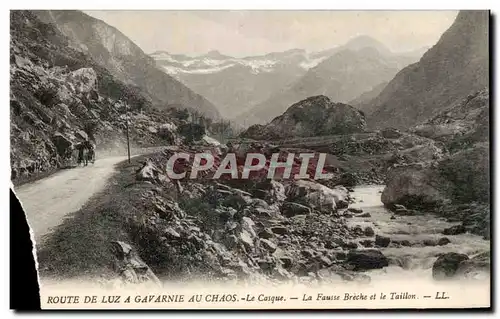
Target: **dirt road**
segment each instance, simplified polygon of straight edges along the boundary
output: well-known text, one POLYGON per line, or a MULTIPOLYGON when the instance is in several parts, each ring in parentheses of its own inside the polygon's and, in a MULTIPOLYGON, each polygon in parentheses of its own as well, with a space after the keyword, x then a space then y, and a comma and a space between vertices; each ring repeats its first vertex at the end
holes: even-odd
POLYGON ((62 222, 67 215, 81 208, 91 196, 103 189, 107 181, 115 170, 115 164, 127 159, 126 155, 117 157, 110 157, 97 160, 94 165, 90 164, 86 167, 79 167, 71 169, 63 170, 49 177, 15 188, 15 192, 20 201, 27 216, 29 225, 34 233, 36 244, 39 246, 43 244, 42 237, 50 233, 52 228, 62 223, 62 222))

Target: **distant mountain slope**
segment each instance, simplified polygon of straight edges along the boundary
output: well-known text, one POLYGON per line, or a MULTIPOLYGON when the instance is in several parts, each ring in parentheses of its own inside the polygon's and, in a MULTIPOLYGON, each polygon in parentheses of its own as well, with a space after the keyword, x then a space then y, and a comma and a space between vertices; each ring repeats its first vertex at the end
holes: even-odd
POLYGON ((387 86, 388 82, 382 82, 370 90, 363 93, 354 99, 350 101, 349 102, 348 104, 356 107, 359 105, 367 102, 378 96, 383 89, 387 86))
MULTIPOLYGON (((240 121, 246 122, 247 125, 265 123, 284 112, 288 106, 309 96, 324 95, 336 102, 346 103, 356 98, 362 94, 373 89, 382 83, 391 80, 398 71, 406 64, 401 62, 402 58, 397 56, 381 54, 376 47, 364 47, 357 50, 349 49, 339 51, 316 66, 312 68, 304 75, 290 85, 277 92, 267 100, 240 116, 240 121)), ((407 58, 409 64, 411 59, 407 58)))
POLYGON ((489 82, 489 44, 488 39, 489 11, 461 11, 452 25, 441 37, 437 44, 427 51, 418 63, 412 64, 400 71, 378 96, 359 108, 367 111, 367 119, 369 127, 386 127, 407 128, 427 119, 436 111, 447 107, 454 102, 462 100, 470 94, 487 87, 489 82))
POLYGON ((212 51, 207 54, 196 57, 190 57, 182 55, 173 55, 163 51, 156 52, 151 55, 163 70, 205 97, 219 107, 220 112, 227 118, 233 117, 268 98, 271 94, 292 82, 304 74, 310 68, 322 61, 324 57, 311 58, 304 50, 295 49, 283 52, 272 53, 260 56, 237 58, 223 55, 216 51, 212 51))
POLYGON ((154 105, 161 108, 171 104, 181 105, 187 108, 195 109, 212 118, 219 118, 220 114, 214 105, 201 96, 170 76, 158 69, 154 60, 146 54, 142 50, 123 34, 115 28, 99 20, 89 16, 79 11, 72 11, 68 10, 60 11, 54 10, 50 11, 39 11, 35 12, 42 21, 54 23, 61 32, 73 40, 73 47, 88 53, 92 58, 105 67, 115 76, 122 81, 136 86, 148 94, 154 105))
MULTIPOLYGON (((233 118, 240 124, 249 124, 265 122, 282 113, 287 106, 299 100, 315 94, 323 94, 325 90, 314 89, 310 92, 294 96, 282 103, 282 107, 270 116, 265 116, 265 121, 253 119, 254 108, 288 89, 310 70, 334 55, 345 50, 357 51, 367 48, 372 48, 389 58, 398 69, 418 60, 421 56, 418 51, 399 54, 394 54, 380 42, 368 36, 358 36, 341 45, 325 50, 317 52, 307 52, 302 49, 294 49, 281 52, 274 52, 258 56, 250 56, 241 58, 231 57, 216 51, 212 51, 204 55, 192 57, 180 54, 175 55, 164 51, 158 51, 151 54, 158 64, 163 70, 205 97, 219 107, 220 112, 226 117, 233 118)), ((322 83, 318 85, 328 85, 328 83, 322 83)), ((366 90, 373 89, 370 85, 366 90)), ((267 109, 267 105, 262 108, 267 109)))

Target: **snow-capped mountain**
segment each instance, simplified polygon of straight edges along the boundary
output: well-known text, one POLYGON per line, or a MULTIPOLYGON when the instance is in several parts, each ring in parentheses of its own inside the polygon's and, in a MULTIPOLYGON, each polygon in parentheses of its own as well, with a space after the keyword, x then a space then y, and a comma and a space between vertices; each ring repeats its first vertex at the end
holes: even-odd
POLYGON ((294 49, 283 52, 275 52, 264 55, 239 58, 223 55, 217 51, 211 51, 204 55, 193 57, 182 55, 176 55, 163 51, 154 52, 151 56, 156 60, 158 66, 165 72, 174 77, 219 107, 220 114, 227 118, 231 118, 270 97, 272 93, 291 83, 328 57, 324 55, 312 55, 301 49, 294 49))
POLYGON ((246 67, 253 74, 274 72, 276 68, 282 67, 288 64, 295 64, 305 70, 315 66, 329 56, 327 55, 307 54, 305 50, 296 49, 283 52, 271 53, 265 55, 240 58, 232 57, 220 54, 218 51, 211 51, 207 54, 195 57, 190 57, 185 55, 171 54, 165 51, 158 51, 150 54, 164 70, 171 75, 184 74, 206 74, 219 72, 225 69, 237 66, 246 67))
MULTIPOLYGON (((203 55, 193 57, 180 54, 171 54, 165 51, 158 51, 151 54, 158 67, 216 105, 223 117, 230 119, 237 119, 240 123, 242 116, 247 118, 247 113, 267 101, 273 101, 277 93, 285 91, 301 78, 320 66, 322 70, 328 59, 345 50, 358 51, 369 47, 385 57, 389 57, 395 72, 420 58, 418 54, 410 53, 403 55, 395 55, 381 43, 369 36, 360 36, 352 39, 342 45, 318 52, 308 52, 302 49, 293 49, 282 52, 274 52, 258 56, 252 56, 240 58, 224 55, 217 51, 211 51, 203 55)), ((319 80, 315 81, 316 85, 327 87, 330 78, 335 76, 336 71, 328 67, 319 80), (319 83, 317 81, 328 81, 319 83)), ((390 79, 384 77, 372 84, 375 85, 390 79)), ((310 96, 305 92, 303 98, 310 96)), ((346 67, 357 69, 353 65, 346 67)), ((278 113, 283 111, 280 106, 278 113)), ((357 96, 347 96, 351 99, 357 96)), ((269 120, 266 116, 263 121, 269 120)))

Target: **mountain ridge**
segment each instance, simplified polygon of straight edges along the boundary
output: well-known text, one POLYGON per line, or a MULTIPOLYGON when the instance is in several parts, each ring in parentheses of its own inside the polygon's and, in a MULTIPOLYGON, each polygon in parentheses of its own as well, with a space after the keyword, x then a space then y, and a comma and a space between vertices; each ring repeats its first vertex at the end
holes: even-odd
POLYGON ((426 52, 419 61, 404 68, 391 80, 378 96, 359 107, 367 112, 369 127, 376 128, 392 126, 398 128, 407 128, 427 119, 437 110, 442 109, 453 103, 464 99, 468 95, 489 85, 489 42, 488 37, 489 15, 488 11, 461 11, 449 29, 445 31, 437 43, 426 52))
POLYGON ((124 82, 140 87, 146 93, 156 107, 162 109, 172 104, 181 105, 186 108, 195 109, 210 117, 217 118, 221 117, 216 107, 203 97, 172 77, 158 69, 154 60, 124 34, 116 28, 107 24, 103 21, 90 16, 78 10, 37 10, 33 12, 43 21, 54 24, 64 34, 71 39, 74 46, 84 52, 88 53, 99 63, 108 69, 115 76, 124 82))
MULTIPOLYGON (((373 47, 396 62, 400 68, 419 58, 418 53, 411 52, 403 54, 394 54, 381 42, 368 36, 359 36, 351 39, 343 45, 339 45, 332 48, 316 52, 309 52, 300 48, 295 48, 280 52, 271 52, 259 55, 240 57, 230 57, 224 60, 206 58, 207 54, 192 56, 171 54, 164 50, 153 52, 151 55, 162 69, 189 87, 200 93, 214 104, 218 106, 221 113, 240 124, 245 123, 249 113, 253 113, 253 108, 269 99, 279 91, 283 90, 304 75, 313 68, 340 51, 350 48, 356 51, 369 47, 373 47)), ((296 99, 286 101, 285 105, 289 105, 307 96, 301 96, 296 99)), ((323 93, 324 92, 312 92, 309 96, 323 93)), ((281 110, 272 115, 277 116, 285 110, 281 110)), ((266 117, 267 121, 273 117, 266 117)), ((371 90, 371 86, 366 88, 371 90)), ((254 121, 249 124, 260 121, 254 121)))
POLYGON ((403 65, 412 61, 401 62, 399 56, 388 56, 379 52, 376 48, 362 46, 359 50, 345 49, 339 51, 312 68, 290 85, 277 92, 267 100, 242 114, 241 118, 247 125, 262 124, 281 114, 292 104, 310 96, 325 95, 337 102, 346 103, 373 89, 382 83, 390 81, 403 65))

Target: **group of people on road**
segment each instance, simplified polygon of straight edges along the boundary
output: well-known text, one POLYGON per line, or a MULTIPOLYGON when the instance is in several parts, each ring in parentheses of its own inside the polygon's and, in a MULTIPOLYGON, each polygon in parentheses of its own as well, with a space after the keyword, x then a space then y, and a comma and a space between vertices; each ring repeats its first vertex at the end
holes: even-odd
POLYGON ((95 150, 93 145, 88 139, 82 142, 75 145, 72 145, 67 149, 65 158, 72 161, 76 160, 77 165, 87 166, 89 162, 94 164, 95 160, 95 150))
POLYGON ((84 142, 77 144, 75 148, 78 150, 78 159, 77 161, 78 165, 82 164, 85 166, 87 166, 89 162, 94 163, 95 161, 95 153, 94 148, 92 144, 89 140, 85 140, 84 142))

